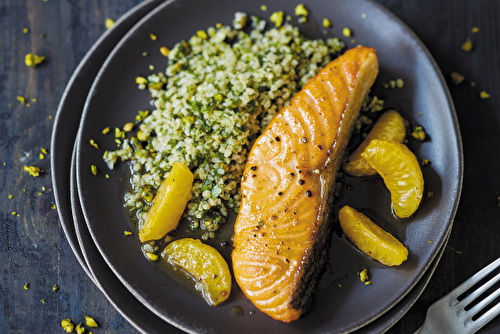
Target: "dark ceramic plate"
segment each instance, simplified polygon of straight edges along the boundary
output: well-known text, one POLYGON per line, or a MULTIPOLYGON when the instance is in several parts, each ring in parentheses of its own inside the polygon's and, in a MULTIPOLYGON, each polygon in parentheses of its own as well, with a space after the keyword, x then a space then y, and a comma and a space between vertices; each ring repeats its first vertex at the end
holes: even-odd
POLYGON ((117 20, 113 28, 104 32, 82 60, 71 77, 61 99, 55 118, 51 141, 51 175, 57 209, 60 222, 71 248, 82 267, 93 281, 93 277, 88 269, 77 241, 71 218, 71 209, 69 205, 70 197, 69 189, 71 154, 87 94, 99 70, 109 54, 127 31, 151 10, 160 4, 161 0, 147 0, 133 8, 117 20))
MULTIPOLYGON (((400 77, 405 79, 405 89, 387 92, 387 105, 399 107, 406 117, 423 125, 431 138, 422 144, 411 142, 411 148, 419 157, 431 160, 432 164, 424 169, 427 190, 434 191, 434 197, 424 200, 419 211, 411 220, 401 223, 391 218, 389 196, 380 179, 346 180, 351 186, 342 203, 349 204, 368 213, 407 245, 411 252, 410 258, 399 268, 384 268, 359 253, 342 237, 334 235, 330 254, 329 269, 321 280, 316 299, 310 312, 296 322, 284 325, 258 312, 247 315, 256 308, 235 288, 229 301, 220 307, 211 308, 198 296, 142 256, 138 239, 124 236, 122 231, 134 229, 123 206, 122 197, 128 186, 127 166, 122 163, 116 171, 108 171, 102 159, 102 152, 89 145, 90 139, 96 140, 104 150, 116 147, 112 137, 100 134, 104 126, 119 127, 134 119, 137 110, 148 109, 148 94, 137 90, 134 77, 147 74, 150 63, 157 69, 166 68, 166 59, 156 50, 163 45, 170 46, 217 22, 230 24, 235 10, 263 16, 258 5, 242 0, 217 2, 192 0, 166 2, 148 15, 124 37, 111 54, 95 81, 86 104, 80 130, 81 140, 77 150, 76 173, 79 194, 84 216, 91 235, 99 251, 118 278, 141 302, 163 319, 185 330, 195 332, 285 332, 298 333, 351 331, 366 325, 392 308, 417 284, 438 254, 451 228, 460 195, 462 176, 462 150, 455 113, 442 76, 426 49, 406 26, 380 6, 366 0, 317 2, 307 2, 311 13, 307 24, 299 26, 305 34, 313 38, 326 37, 318 30, 325 15, 335 23, 334 33, 340 36, 342 27, 350 27, 355 34, 356 42, 377 48, 381 69, 379 83, 400 77), (373 284, 369 288, 361 284, 356 274, 362 266, 369 266, 373 284), (230 312, 234 306, 242 307, 247 317, 231 317, 230 312), (90 165, 97 165, 99 172, 95 177, 91 172, 90 165), (149 39, 150 31, 159 35, 155 43, 149 39), (150 51, 150 57, 142 57, 142 51, 150 51)), ((279 8, 290 14, 299 1, 278 0, 268 5, 268 15, 279 8)))

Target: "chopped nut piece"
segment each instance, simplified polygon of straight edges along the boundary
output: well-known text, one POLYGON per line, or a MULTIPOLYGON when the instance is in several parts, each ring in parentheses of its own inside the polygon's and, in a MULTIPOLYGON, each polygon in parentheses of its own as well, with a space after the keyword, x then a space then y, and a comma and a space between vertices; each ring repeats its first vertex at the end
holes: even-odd
POLYGON ((396 81, 396 84, 398 88, 403 88, 404 86, 404 81, 402 79, 398 78, 396 81))
POLYGON ((429 197, 433 197, 434 196, 434 192, 432 191, 428 191, 427 196, 429 197))
POLYGON ((480 94, 480 98, 482 99, 486 99, 490 98, 490 96, 487 92, 483 91, 481 91, 480 94))
POLYGON ((26 26, 23 30, 23 33, 26 34, 30 31, 29 30, 26 26))
POLYGON ((467 38, 465 42, 462 44, 461 49, 466 52, 470 52, 473 48, 473 44, 471 40, 469 39, 471 38, 467 38))
POLYGON ((148 80, 146 78, 142 77, 136 77, 135 82, 140 85, 143 84, 147 84, 148 82, 148 80))
POLYGON ((359 275, 361 282, 365 283, 369 278, 367 268, 362 269, 359 273, 359 275))
POLYGON ((25 284, 23 288, 24 290, 28 290, 29 288, 29 283, 25 283, 25 284))
POLYGON ((108 17, 105 21, 105 25, 106 29, 110 29, 114 26, 115 22, 115 21, 109 18, 108 17))
POLYGON ((45 57, 44 56, 40 56, 30 53, 28 53, 25 57, 25 62, 26 66, 30 67, 34 67, 42 63, 45 59, 45 57))
POLYGON ((153 33, 151 31, 150 35, 150 39, 154 41, 157 40, 157 36, 153 33))
POLYGON ((42 160, 46 159, 45 158, 45 157, 41 152, 39 155, 39 159, 42 160))
POLYGON ((295 7, 295 15, 298 16, 306 16, 308 15, 308 11, 303 4, 300 4, 295 7))
POLYGON ((265 5, 261 5, 260 9, 263 11, 267 11, 267 6, 265 5))
POLYGON ((465 79, 465 78, 461 73, 454 71, 450 73, 451 81, 452 84, 456 86, 460 85, 465 79))
POLYGON ((130 231, 124 231, 124 235, 128 236, 132 235, 132 232, 130 231))
POLYGON ((13 198, 13 195, 9 195, 8 198, 11 199, 13 198))
POLYGON ((198 30, 197 33, 196 33, 198 37, 203 39, 207 39, 208 37, 207 33, 203 30, 198 30))
POLYGON ((412 134, 411 134, 414 139, 421 141, 425 140, 426 136, 425 132, 422 126, 415 126, 414 130, 413 130, 412 134))
POLYGON ((476 33, 480 31, 481 30, 477 27, 473 27, 471 31, 473 32, 471 33, 476 33))
POLYGON ((74 325, 69 318, 62 320, 61 323, 62 328, 68 333, 72 333, 74 330, 74 325))
POLYGON ((270 17, 270 21, 276 24, 274 25, 278 28, 282 25, 283 21, 283 15, 284 15, 282 11, 276 11, 278 12, 274 12, 270 17))
POLYGON ((328 28, 332 27, 332 23, 328 18, 324 18, 322 24, 324 28, 328 28))
POLYGON ((158 259, 158 255, 153 253, 147 252, 145 253, 148 258, 152 261, 157 261, 158 259))
POLYGON ((42 153, 47 154, 48 154, 48 153, 47 149, 43 148, 41 148, 42 153))
POLYGON ((86 315, 85 317, 87 327, 91 327, 95 328, 99 326, 98 325, 95 320, 91 317, 86 315))
POLYGON ((102 130, 102 134, 106 134, 109 133, 110 129, 111 128, 107 127, 102 130))
POLYGON ((91 171, 93 175, 96 175, 97 173, 97 167, 95 165, 91 165, 91 171))
POLYGON ((46 189, 43 185, 42 187, 42 191, 46 191, 46 189))
POLYGON ((163 56, 167 57, 170 51, 170 49, 164 46, 160 48, 160 52, 163 56))
POLYGON ((346 37, 350 37, 351 35, 351 31, 350 29, 346 27, 346 28, 343 29, 343 35, 346 37))
POLYGON ((50 204, 50 208, 54 210, 58 208, 57 207, 56 204, 52 204, 51 206, 50 204))
POLYGON ((14 211, 12 213, 13 216, 17 215, 17 213, 18 212, 14 211))
POLYGON ((34 177, 38 177, 43 170, 40 169, 40 168, 33 166, 24 166, 24 170, 30 174, 30 175, 34 177))
POLYGON ((54 292, 58 290, 58 286, 57 285, 53 285, 53 288, 52 289, 54 292))
POLYGON ((26 102, 26 101, 25 97, 21 96, 17 96, 17 100, 23 104, 27 103, 26 102))
POLYGON ((428 159, 424 159, 421 161, 421 165, 423 166, 427 166, 430 162, 428 159))
POLYGON ((124 125, 123 130, 126 132, 130 132, 132 129, 134 125, 134 123, 128 123, 124 125))
POLYGON ((91 146, 95 147, 97 150, 99 148, 97 144, 92 138, 90 141, 91 146))
POLYGON ((78 324, 75 329, 77 330, 75 331, 79 334, 83 334, 85 332, 85 328, 82 324, 78 324))

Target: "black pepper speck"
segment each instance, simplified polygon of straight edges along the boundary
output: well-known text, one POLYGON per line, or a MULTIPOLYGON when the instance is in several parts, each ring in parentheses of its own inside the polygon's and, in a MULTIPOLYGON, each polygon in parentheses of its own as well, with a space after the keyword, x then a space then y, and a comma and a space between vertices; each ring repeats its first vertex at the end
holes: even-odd
POLYGON ((301 179, 300 181, 299 179, 299 184, 302 185, 305 183, 305 180, 301 179))
POLYGON ((305 194, 307 197, 311 197, 312 196, 312 192, 309 190, 308 191, 307 190, 305 194))
POLYGON ((305 137, 303 137, 302 140, 303 143, 306 143, 307 142, 307 138, 305 137))
POLYGON ((276 139, 275 140, 278 142, 280 142, 280 137, 278 136, 274 138, 276 139))
POLYGON ((252 170, 254 171, 257 170, 257 166, 252 166, 251 169, 252 170))
POLYGON ((295 175, 294 173, 290 173, 290 174, 293 178, 295 175))
POLYGON ((283 192, 279 192, 279 196, 282 196, 283 194, 283 192))
POLYGON ((322 145, 318 145, 319 150, 322 150, 323 148, 323 146, 322 145))

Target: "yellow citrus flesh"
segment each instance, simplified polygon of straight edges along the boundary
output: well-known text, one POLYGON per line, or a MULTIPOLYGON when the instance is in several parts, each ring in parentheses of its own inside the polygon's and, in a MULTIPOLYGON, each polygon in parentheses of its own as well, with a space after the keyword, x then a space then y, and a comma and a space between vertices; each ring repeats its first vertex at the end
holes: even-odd
POLYGON ((175 163, 167 179, 163 181, 156 195, 153 200, 153 203, 150 209, 146 214, 144 226, 139 230, 139 237, 141 242, 160 239, 168 233, 176 228, 188 202, 191 197, 193 180, 193 175, 187 166, 181 163, 175 163))
POLYGON ((228 298, 231 290, 231 275, 227 263, 219 252, 214 248, 208 245, 204 244, 198 239, 185 238, 174 241, 167 246, 162 253, 162 257, 170 264, 181 268, 187 272, 201 287, 202 294, 205 299, 210 305, 215 306, 228 298))
POLYGON ((415 155, 403 144, 394 141, 378 140, 372 140, 362 155, 367 161, 382 177, 391 194, 392 204, 395 215, 399 218, 406 218, 411 216, 417 209, 421 201, 424 187, 424 182, 419 163, 415 155))
POLYGON ((340 224, 345 234, 354 244, 360 250, 372 258, 387 266, 395 266, 399 265, 407 259, 408 255, 408 249, 399 241, 389 233, 385 231, 363 214, 348 206, 344 206, 339 212, 339 216, 340 224))
POLYGON ((402 143, 406 134, 404 120, 396 110, 389 110, 382 115, 374 125, 366 138, 358 147, 347 159, 343 166, 345 172, 350 175, 358 177, 363 176, 375 175, 377 172, 361 155, 372 140, 376 139, 383 140, 393 140, 402 143))

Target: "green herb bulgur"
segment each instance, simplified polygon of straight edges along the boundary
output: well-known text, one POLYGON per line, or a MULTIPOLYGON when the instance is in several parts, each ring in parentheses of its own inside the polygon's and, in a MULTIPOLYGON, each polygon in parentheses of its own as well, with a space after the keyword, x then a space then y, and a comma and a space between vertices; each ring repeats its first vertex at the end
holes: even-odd
MULTIPOLYGON (((147 85, 153 101, 155 110, 146 117, 138 117, 139 127, 137 137, 124 139, 122 149, 106 153, 104 158, 111 169, 118 158, 124 161, 130 161, 132 192, 125 194, 125 204, 138 214, 140 228, 149 204, 140 197, 146 187, 157 190, 176 161, 188 165, 194 175, 193 195, 187 206, 185 217, 189 218, 191 228, 202 228, 211 237, 228 216, 230 210, 238 211, 241 197, 239 186, 247 155, 255 139, 275 115, 308 80, 313 77, 340 52, 344 44, 336 38, 325 40, 310 40, 300 34, 298 29, 287 24, 263 33, 265 21, 251 16, 253 30, 248 34, 238 29, 220 25, 218 29, 207 28, 207 39, 194 35, 188 42, 183 41, 174 46, 168 54, 168 66, 166 72, 148 76, 147 85)), ((237 13, 235 20, 237 28, 243 26, 243 13, 237 13)))

